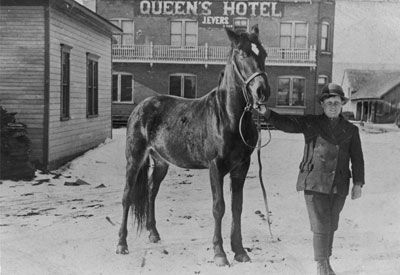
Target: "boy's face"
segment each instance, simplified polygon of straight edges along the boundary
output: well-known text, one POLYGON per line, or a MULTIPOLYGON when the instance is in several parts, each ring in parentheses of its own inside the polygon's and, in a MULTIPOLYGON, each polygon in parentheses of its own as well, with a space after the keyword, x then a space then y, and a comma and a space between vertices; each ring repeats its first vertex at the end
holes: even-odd
POLYGON ((324 100, 321 104, 321 105, 326 116, 327 116, 330 118, 337 118, 339 115, 341 111, 342 105, 342 100, 340 96, 334 96, 324 99, 324 100))

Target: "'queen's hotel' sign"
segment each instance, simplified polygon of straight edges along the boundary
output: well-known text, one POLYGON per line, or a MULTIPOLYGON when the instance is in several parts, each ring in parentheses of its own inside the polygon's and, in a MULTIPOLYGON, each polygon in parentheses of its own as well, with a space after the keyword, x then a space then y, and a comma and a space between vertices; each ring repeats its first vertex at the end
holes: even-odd
POLYGON ((138 1, 135 1, 135 15, 164 16, 184 16, 197 17, 200 25, 211 27, 218 27, 231 26, 233 17, 252 17, 256 16, 265 17, 282 17, 283 6, 282 3, 266 1, 196 1, 148 0, 142 0, 138 1))

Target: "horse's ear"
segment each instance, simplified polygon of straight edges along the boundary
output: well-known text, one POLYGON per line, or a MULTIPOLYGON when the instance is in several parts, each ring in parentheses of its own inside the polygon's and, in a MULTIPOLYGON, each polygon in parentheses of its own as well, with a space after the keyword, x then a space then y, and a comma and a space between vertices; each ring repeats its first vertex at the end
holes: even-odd
POLYGON ((240 40, 240 36, 232 30, 228 28, 225 28, 227 34, 230 40, 234 45, 238 45, 240 40))
POLYGON ((252 30, 249 32, 258 36, 259 35, 259 31, 258 24, 257 24, 255 25, 250 29, 252 30))

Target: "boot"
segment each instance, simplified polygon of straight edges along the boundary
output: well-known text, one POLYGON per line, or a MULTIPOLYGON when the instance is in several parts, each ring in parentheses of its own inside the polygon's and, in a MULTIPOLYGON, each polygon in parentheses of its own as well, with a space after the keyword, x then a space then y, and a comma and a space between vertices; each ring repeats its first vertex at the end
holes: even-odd
POLYGON ((328 259, 328 267, 329 275, 336 275, 336 274, 333 270, 330 264, 330 262, 329 258, 332 254, 332 249, 334 237, 334 231, 333 231, 329 233, 329 245, 328 250, 329 248, 328 252, 329 254, 328 259))
POLYGON ((329 257, 327 261, 328 269, 328 274, 331 275, 336 275, 336 274, 333 270, 330 264, 330 262, 329 257))
POLYGON ((328 262, 326 259, 324 260, 317 261, 317 275, 330 275, 328 266, 328 262))

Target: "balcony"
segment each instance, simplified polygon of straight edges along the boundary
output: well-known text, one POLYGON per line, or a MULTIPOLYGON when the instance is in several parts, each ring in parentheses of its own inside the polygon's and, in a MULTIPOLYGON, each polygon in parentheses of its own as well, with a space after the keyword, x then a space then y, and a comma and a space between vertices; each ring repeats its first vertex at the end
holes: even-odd
MULTIPOLYGON (((208 45, 193 47, 176 47, 169 45, 112 45, 112 62, 137 63, 150 63, 151 65, 155 63, 174 64, 189 64, 220 65, 226 63, 226 59, 230 49, 229 47, 215 46, 208 46, 208 45)), ((282 48, 271 47, 266 49, 268 56, 266 62, 266 66, 291 66, 316 67, 316 52, 315 48, 304 49, 282 48)))

